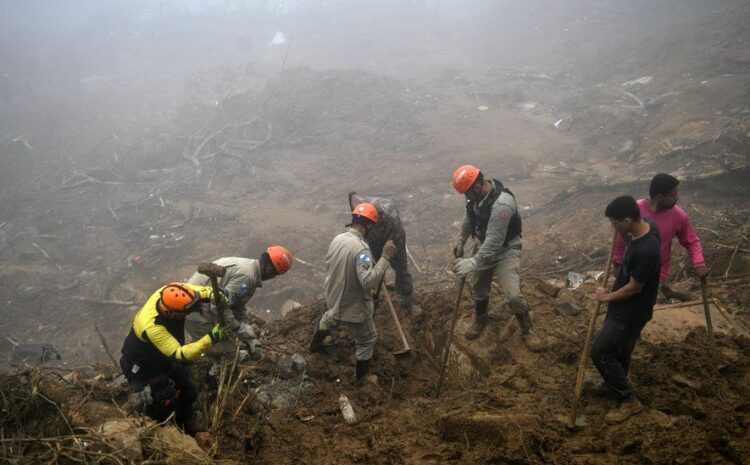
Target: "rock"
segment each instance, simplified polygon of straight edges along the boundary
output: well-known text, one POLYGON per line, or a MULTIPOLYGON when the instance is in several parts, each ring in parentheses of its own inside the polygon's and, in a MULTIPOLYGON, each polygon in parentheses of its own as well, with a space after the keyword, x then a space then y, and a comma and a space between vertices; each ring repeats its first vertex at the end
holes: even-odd
POLYGON ((698 381, 690 378, 681 374, 676 374, 672 376, 672 381, 679 386, 686 387, 698 391, 703 385, 698 381))
POLYGON ((281 308, 281 312, 282 318, 284 318, 291 312, 302 307, 300 303, 290 299, 287 299, 283 304, 281 308))
POLYGON ((539 281, 536 286, 540 290, 547 295, 556 298, 562 288, 557 282, 556 280, 549 280, 547 281, 539 281))
POLYGON ((575 316, 579 315, 582 311, 581 307, 575 304, 568 302, 564 302, 560 304, 555 308, 556 313, 560 315, 575 316))
POLYGON ((105 421, 98 429, 98 433, 114 443, 123 455, 121 456, 131 461, 139 461, 143 459, 142 449, 140 440, 139 431, 135 426, 132 421, 126 418, 115 418, 105 421))
POLYGON ((291 366, 292 370, 301 375, 301 374, 305 372, 307 367, 307 363, 303 356, 297 353, 294 353, 291 358, 292 364, 291 366))

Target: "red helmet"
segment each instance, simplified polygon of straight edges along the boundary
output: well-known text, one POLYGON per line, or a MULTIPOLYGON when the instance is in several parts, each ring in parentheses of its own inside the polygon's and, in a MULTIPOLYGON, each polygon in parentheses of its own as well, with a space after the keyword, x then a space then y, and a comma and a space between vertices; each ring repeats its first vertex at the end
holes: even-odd
POLYGON ((356 205, 352 211, 352 215, 355 216, 369 219, 374 223, 378 223, 378 213, 376 207, 369 203, 361 203, 356 205))
POLYGON ((179 318, 184 317, 188 309, 194 305, 200 297, 198 293, 182 283, 170 283, 161 290, 161 302, 165 308, 165 312, 168 317, 179 318))
POLYGON ((478 168, 472 165, 463 165, 455 171, 452 177, 452 185, 459 193, 464 194, 469 190, 476 180, 480 172, 478 168))
POLYGON ((283 274, 291 268, 293 263, 293 257, 289 250, 281 246, 270 246, 267 250, 270 260, 279 274, 283 274))

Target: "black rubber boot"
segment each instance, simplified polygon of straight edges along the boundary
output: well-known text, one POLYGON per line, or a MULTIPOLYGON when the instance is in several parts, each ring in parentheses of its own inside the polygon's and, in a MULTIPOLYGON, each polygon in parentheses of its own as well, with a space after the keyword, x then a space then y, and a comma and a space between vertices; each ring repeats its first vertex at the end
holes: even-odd
POLYGON ((356 380, 356 384, 359 386, 363 385, 370 368, 372 358, 367 360, 357 360, 356 365, 356 370, 355 374, 356 380))
POLYGON ((485 300, 483 301, 475 301, 475 320, 473 324, 465 333, 465 338, 471 340, 478 338, 486 327, 488 320, 487 312, 489 304, 489 300, 485 300))
POLYGON ((310 344, 310 352, 315 353, 322 352, 324 347, 323 344, 324 339, 330 334, 330 330, 323 330, 317 329, 313 335, 312 340, 310 344))

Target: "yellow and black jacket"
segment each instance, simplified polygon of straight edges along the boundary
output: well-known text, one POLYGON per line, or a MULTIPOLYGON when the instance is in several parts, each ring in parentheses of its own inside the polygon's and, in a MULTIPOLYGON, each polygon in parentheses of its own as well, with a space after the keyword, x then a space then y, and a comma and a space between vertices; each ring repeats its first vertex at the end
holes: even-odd
MULTIPOLYGON (((148 378, 167 372, 177 363, 194 360, 213 345, 209 334, 200 339, 189 344, 185 344, 184 326, 186 320, 167 318, 157 310, 157 306, 163 287, 154 293, 136 315, 132 326, 122 348, 122 365, 127 377, 148 378)), ((182 285, 198 292, 206 300, 213 295, 211 287, 207 286, 200 286, 183 283, 182 285)))

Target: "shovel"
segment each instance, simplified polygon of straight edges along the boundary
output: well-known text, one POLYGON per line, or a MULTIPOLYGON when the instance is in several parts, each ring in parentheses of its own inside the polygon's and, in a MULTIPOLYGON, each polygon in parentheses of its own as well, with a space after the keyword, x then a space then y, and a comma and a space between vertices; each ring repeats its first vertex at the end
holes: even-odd
POLYGON ((404 358, 410 356, 410 348, 392 302, 388 291, 381 282, 381 288, 386 301, 390 311, 392 317, 395 323, 403 345, 403 347, 401 350, 391 353, 397 358, 404 358))
MULTIPOLYGON (((582 424, 577 417, 577 412, 580 400, 583 390, 586 362, 587 362, 597 318, 602 304, 598 300, 595 309, 589 322, 582 352, 579 361, 574 396, 570 413, 566 423, 571 429, 582 424)), ((602 287, 607 288, 614 252, 617 233, 613 232, 610 251, 605 269, 602 287)))

